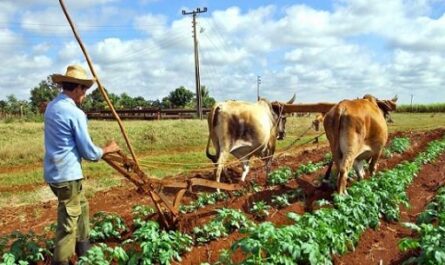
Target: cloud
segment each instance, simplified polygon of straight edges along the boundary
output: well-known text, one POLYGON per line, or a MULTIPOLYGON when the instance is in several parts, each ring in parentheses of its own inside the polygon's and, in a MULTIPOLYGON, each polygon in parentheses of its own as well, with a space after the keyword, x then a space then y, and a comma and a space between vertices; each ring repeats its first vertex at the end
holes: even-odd
MULTIPOLYGON (((298 102, 336 101, 346 98, 360 97, 369 92, 379 97, 390 97, 399 93, 400 102, 409 103, 412 93, 418 102, 443 101, 445 94, 441 89, 445 82, 444 64, 445 30, 445 15, 438 13, 434 6, 441 2, 422 0, 395 0, 389 1, 339 0, 334 1, 331 8, 315 8, 307 4, 295 4, 283 7, 276 4, 246 8, 230 5, 218 10, 212 10, 197 17, 201 84, 206 85, 217 100, 235 99, 256 100, 257 75, 261 75, 262 81, 260 88, 261 95, 274 99, 285 101, 296 91, 298 102)), ((118 94, 125 92, 132 96, 143 96, 148 99, 162 98, 178 86, 185 86, 192 92, 195 88, 193 41, 191 31, 191 17, 178 14, 152 12, 165 3, 161 1, 142 1, 124 6, 122 1, 93 1, 81 0, 67 3, 103 83, 112 92, 118 94), (148 7, 151 11, 146 13, 143 9, 148 7)), ((0 30, 0 36, 11 45, 0 50, 0 59, 14 66, 0 71, 0 98, 12 93, 28 97, 25 92, 49 74, 63 71, 69 63, 81 63, 85 65, 85 60, 57 4, 50 0, 0 2, 0 18, 9 21, 13 18, 19 21, 19 26, 11 24, 0 30)))

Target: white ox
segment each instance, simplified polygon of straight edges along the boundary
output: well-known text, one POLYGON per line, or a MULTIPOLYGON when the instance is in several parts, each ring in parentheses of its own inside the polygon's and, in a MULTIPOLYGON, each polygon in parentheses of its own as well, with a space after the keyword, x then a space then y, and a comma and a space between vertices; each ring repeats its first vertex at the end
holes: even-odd
MULTIPOLYGON (((266 172, 269 172, 277 138, 283 140, 285 133, 285 126, 286 118, 283 111, 283 104, 277 102, 271 103, 264 99, 260 99, 257 103, 252 103, 233 100, 215 104, 208 116, 209 137, 206 149, 206 153, 207 157, 217 164, 216 175, 216 181, 220 181, 221 174, 230 153, 240 160, 243 166, 243 172, 240 181, 244 181, 249 171, 249 159, 254 156, 266 159, 266 172), (215 155, 210 154, 209 150, 210 144, 211 140, 216 151, 215 155)), ((287 103, 290 104, 295 100, 295 96, 287 103)))

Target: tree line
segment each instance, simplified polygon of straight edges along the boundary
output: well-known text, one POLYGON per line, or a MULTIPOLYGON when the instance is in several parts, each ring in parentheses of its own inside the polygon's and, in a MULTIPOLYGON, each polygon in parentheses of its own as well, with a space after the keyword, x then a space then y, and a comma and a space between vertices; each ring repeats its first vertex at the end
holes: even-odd
MULTIPOLYGON (((107 91, 109 98, 116 110, 127 109, 167 108, 194 108, 196 103, 196 94, 189 90, 184 86, 180 86, 169 93, 169 95, 159 100, 147 100, 141 96, 131 97, 125 92, 119 95, 107 91)), ((46 80, 42 80, 38 85, 31 90, 31 96, 29 100, 19 100, 13 95, 7 96, 6 100, 0 100, 0 113, 6 114, 19 115, 37 114, 43 112, 47 103, 56 97, 61 91, 60 86, 52 82, 51 76, 48 76, 46 80)), ((96 88, 86 96, 86 98, 81 107, 85 112, 92 111, 105 110, 109 109, 98 88, 96 88)), ((201 86, 201 95, 204 108, 210 107, 215 103, 215 99, 209 95, 209 91, 205 86, 201 86)))

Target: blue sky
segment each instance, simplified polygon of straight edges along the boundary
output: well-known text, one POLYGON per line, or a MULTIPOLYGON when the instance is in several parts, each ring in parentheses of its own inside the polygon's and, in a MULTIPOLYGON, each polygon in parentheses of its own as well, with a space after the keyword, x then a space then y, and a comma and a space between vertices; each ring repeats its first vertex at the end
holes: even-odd
MULTIPOLYGON (((399 0, 377 1, 368 0, 268 1, 179 1, 147 0, 126 1, 120 0, 64 0, 93 61, 101 81, 108 90, 117 94, 127 93, 132 96, 142 96, 147 99, 160 99, 179 86, 184 86, 194 92, 193 44, 191 30, 191 16, 183 16, 180 11, 208 7, 208 12, 198 15, 201 84, 209 88, 211 95, 219 101, 230 99, 255 101, 257 75, 261 76, 260 95, 273 100, 286 100, 296 93, 298 102, 338 101, 345 98, 355 98, 370 93, 380 98, 389 98, 397 94, 401 103, 409 103, 413 94, 414 103, 444 102, 445 68, 445 2, 437 0, 399 0)), ((76 63, 86 67, 86 62, 57 1, 51 0, 2 0, 0 4, 0 58, 4 66, 0 70, 0 100, 12 94, 21 99, 29 99, 31 89, 51 74, 64 72, 67 65, 76 63)))

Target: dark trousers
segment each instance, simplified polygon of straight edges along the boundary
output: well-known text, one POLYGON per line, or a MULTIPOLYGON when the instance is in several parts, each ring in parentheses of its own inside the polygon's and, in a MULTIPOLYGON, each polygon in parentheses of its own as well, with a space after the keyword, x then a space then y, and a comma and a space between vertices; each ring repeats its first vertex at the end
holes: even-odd
POLYGON ((55 245, 53 260, 57 262, 61 262, 68 261, 70 257, 74 255, 75 249, 76 241, 88 240, 89 236, 89 206, 82 187, 83 179, 79 180, 49 184, 52 190, 58 199, 57 219, 57 223, 55 245))

